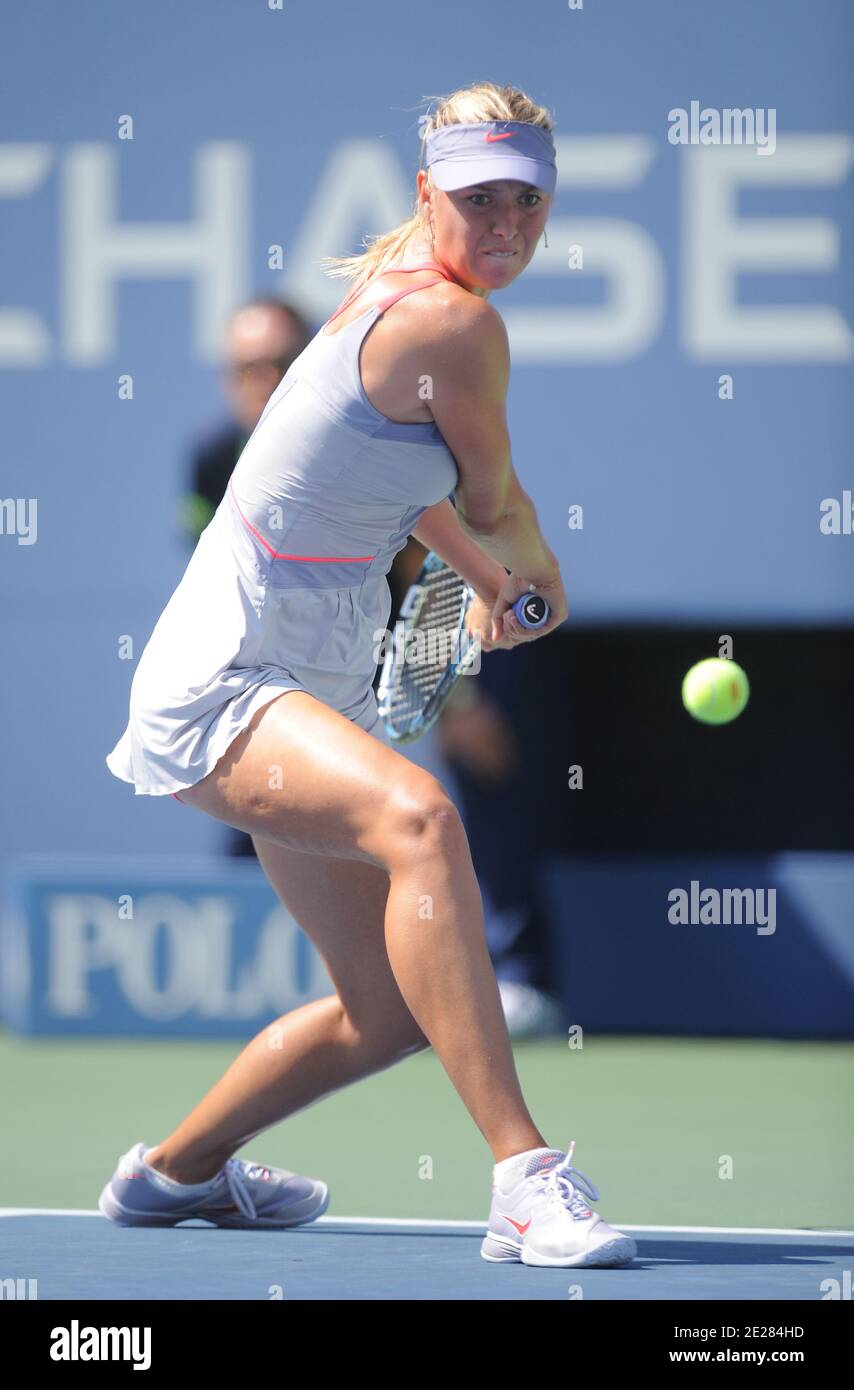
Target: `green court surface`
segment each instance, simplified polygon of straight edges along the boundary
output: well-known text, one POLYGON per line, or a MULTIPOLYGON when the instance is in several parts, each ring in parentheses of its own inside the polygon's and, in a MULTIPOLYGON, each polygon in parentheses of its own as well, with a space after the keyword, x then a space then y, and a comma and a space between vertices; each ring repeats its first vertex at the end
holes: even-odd
MULTIPOLYGON (((529 1109, 550 1145, 564 1149, 575 1138, 574 1163, 600 1188, 600 1213, 612 1223, 830 1229, 854 1227, 851 1164, 854 1141, 854 1044, 701 1039, 586 1037, 582 1050, 571 1050, 561 1038, 515 1043, 517 1067, 529 1109)), ((3 1119, 0 1207, 93 1208, 120 1154, 140 1139, 151 1145, 163 1139, 241 1051, 240 1043, 45 1040, 29 1041, 0 1032, 0 1103, 3 1119)), ((253 1140, 239 1156, 324 1178, 332 1190, 329 1215, 485 1220, 489 1209, 491 1155, 433 1053, 429 1051, 323 1099, 253 1140)))

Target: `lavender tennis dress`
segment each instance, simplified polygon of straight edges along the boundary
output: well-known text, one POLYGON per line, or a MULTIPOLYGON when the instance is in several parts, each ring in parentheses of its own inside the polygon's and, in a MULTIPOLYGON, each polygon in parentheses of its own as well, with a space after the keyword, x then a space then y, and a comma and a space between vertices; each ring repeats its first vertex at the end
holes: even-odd
MULTIPOLYGON (((269 400, 236 465, 219 508, 200 537, 183 576, 154 627, 132 679, 128 727, 106 761, 111 773, 135 786, 135 794, 160 795, 181 791, 207 775, 259 709, 285 691, 304 690, 372 734, 384 736, 373 690, 379 633, 388 627, 391 602, 387 571, 425 510, 451 494, 459 481, 455 460, 435 423, 400 424, 379 413, 366 398, 359 369, 360 346, 372 324, 398 300, 427 284, 397 290, 330 336, 321 328, 292 365, 269 400)), ((434 269, 437 279, 450 277, 438 266, 425 262, 407 269, 434 269)), ((348 307, 352 293, 329 322, 348 307)))

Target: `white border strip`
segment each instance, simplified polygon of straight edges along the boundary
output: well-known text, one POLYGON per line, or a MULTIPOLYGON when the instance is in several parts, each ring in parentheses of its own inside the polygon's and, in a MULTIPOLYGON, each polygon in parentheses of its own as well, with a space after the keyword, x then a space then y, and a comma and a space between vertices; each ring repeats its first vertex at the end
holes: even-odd
MULTIPOLYGON (((817 1228, 758 1228, 668 1225, 636 1225, 617 1221, 608 1223, 622 1231, 693 1234, 776 1235, 803 1237, 845 1237, 854 1240, 854 1231, 817 1228)), ((308 1224, 312 1226, 380 1226, 421 1229, 444 1228, 476 1230, 485 1233, 487 1225, 486 1221, 362 1217, 340 1216, 323 1216, 308 1224)), ((35 1215, 60 1217, 64 1216, 103 1217, 99 1209, 9 1208, 0 1208, 0 1218, 35 1215)))

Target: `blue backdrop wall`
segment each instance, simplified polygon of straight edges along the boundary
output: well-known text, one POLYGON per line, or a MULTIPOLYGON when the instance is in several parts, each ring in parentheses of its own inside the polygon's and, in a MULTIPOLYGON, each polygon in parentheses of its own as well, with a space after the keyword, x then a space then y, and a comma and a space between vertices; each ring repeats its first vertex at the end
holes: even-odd
POLYGON ((850 534, 852 357, 850 44, 854 14, 847 0, 722 0, 714 7, 677 0, 512 4, 507 0, 438 1, 409 9, 381 0, 352 5, 230 0, 117 6, 104 0, 73 7, 51 1, 5 12, 0 124, 0 313, 2 673, 0 677, 3 849, 169 849, 210 847, 218 830, 168 799, 139 798, 109 775, 103 760, 124 727, 133 663, 119 659, 121 637, 131 635, 137 656, 188 559, 176 516, 190 442, 222 415, 215 362, 223 321, 242 296, 260 288, 297 298, 317 327, 345 292, 318 263, 399 222, 411 208, 423 98, 485 77, 522 86, 555 113, 560 179, 548 239, 523 277, 495 302, 507 321, 513 357, 510 416, 515 462, 562 560, 576 624, 641 621, 844 624, 854 619, 854 535, 850 534), (774 109, 776 147, 672 145, 668 114, 697 100, 704 107, 774 109), (732 399, 721 399, 722 376, 732 377, 732 399), (120 398, 120 379, 130 377, 133 399, 120 398), (281 247, 281 269, 270 267, 270 247, 281 247))

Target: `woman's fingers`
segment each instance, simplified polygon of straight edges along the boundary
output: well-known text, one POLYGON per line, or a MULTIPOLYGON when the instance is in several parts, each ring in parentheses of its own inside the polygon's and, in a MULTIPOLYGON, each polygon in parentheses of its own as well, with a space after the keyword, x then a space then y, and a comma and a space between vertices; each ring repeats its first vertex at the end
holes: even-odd
POLYGON ((465 625, 470 635, 479 630, 482 650, 487 652, 495 648, 508 649, 511 644, 501 624, 496 624, 493 615, 493 610, 478 596, 472 602, 466 615, 465 625))

